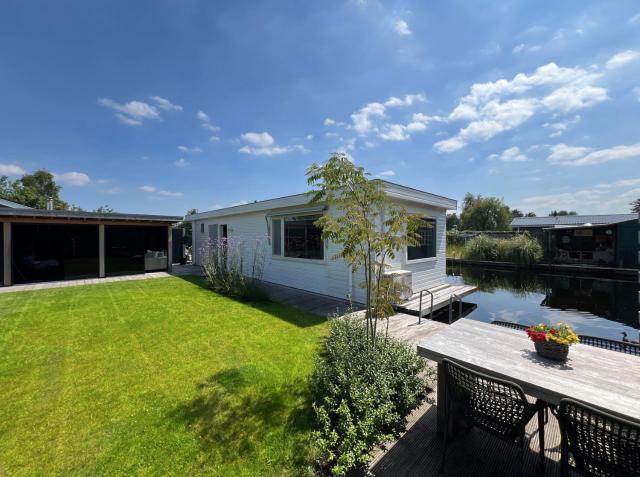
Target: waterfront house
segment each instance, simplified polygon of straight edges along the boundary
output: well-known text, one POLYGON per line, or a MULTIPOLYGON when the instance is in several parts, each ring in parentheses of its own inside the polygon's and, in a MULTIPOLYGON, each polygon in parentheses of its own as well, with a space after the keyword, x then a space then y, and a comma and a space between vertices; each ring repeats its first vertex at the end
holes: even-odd
MULTIPOLYGON (((338 245, 321 239, 321 231, 313 224, 319 215, 333 212, 324 204, 309 205, 310 195, 303 193, 194 214, 185 218, 193 223, 193 240, 194 260, 197 265, 203 265, 208 243, 221 239, 244 241, 264 240, 268 243, 263 278, 266 281, 343 299, 350 297, 355 302, 364 302, 364 290, 358 286, 364 280, 360 273, 353 274, 345 261, 331 259, 339 250, 338 245)), ((425 227, 420 230, 421 244, 416 247, 409 247, 389 262, 390 270, 397 272, 413 292, 443 284, 446 280, 446 211, 457 208, 456 200, 384 181, 384 187, 389 199, 405 207, 409 212, 421 214, 426 222, 425 227)), ((251 255, 253 249, 247 246, 243 253, 251 255)), ((247 255, 244 263, 251 263, 251 257, 247 255)))
POLYGON ((608 214, 606 215, 580 215, 537 217, 524 217, 514 218, 511 224, 514 231, 526 231, 540 240, 549 259, 557 263, 574 263, 625 268, 639 268, 638 256, 639 250, 638 239, 640 231, 637 214, 608 214))

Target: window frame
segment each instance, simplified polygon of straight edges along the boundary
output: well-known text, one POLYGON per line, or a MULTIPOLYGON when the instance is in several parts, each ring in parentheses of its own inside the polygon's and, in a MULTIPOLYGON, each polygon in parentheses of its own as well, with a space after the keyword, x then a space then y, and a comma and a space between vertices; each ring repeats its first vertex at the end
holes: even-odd
POLYGON ((423 216, 422 219, 423 221, 432 223, 434 230, 434 247, 435 247, 433 256, 417 258, 413 259, 409 259, 409 250, 410 246, 405 247, 405 260, 407 264, 412 264, 428 262, 435 262, 438 258, 438 235, 437 237, 438 227, 437 218, 432 216, 423 216))
POLYGON ((287 261, 296 261, 305 263, 326 264, 327 258, 326 247, 327 249, 327 241, 322 239, 322 258, 314 258, 292 257, 286 255, 285 230, 285 223, 287 218, 296 217, 319 217, 323 215, 321 212, 315 212, 297 213, 293 211, 289 213, 273 216, 271 218, 271 255, 272 259, 287 261), (274 245, 273 220, 275 219, 280 221, 280 255, 275 255, 273 252, 274 245))

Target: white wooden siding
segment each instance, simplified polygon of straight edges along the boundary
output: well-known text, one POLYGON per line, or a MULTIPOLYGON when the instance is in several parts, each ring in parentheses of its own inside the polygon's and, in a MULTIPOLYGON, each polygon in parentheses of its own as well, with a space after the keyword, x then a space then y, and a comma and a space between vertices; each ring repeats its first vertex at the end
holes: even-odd
MULTIPOLYGON (((255 241, 261 241, 266 248, 263 280, 344 299, 350 294, 354 302, 363 302, 365 298, 364 290, 359 286, 365 279, 362 271, 356 272, 350 282, 350 269, 344 261, 331 259, 339 250, 338 245, 331 243, 325 244, 324 260, 312 260, 290 259, 283 257, 272 257, 266 217, 269 212, 263 210, 198 220, 194 221, 194 256, 197 264, 202 265, 202 250, 208 242, 208 226, 212 224, 226 224, 229 239, 244 242, 244 259, 246 264, 251 264, 255 241), (201 223, 205 223, 204 232, 201 232, 201 223)), ((410 212, 422 214, 436 219, 437 255, 434 260, 425 260, 418 262, 408 262, 406 258, 406 250, 401 251, 395 259, 390 262, 391 268, 408 270, 412 271, 413 291, 417 291, 444 283, 446 279, 446 252, 445 209, 408 203, 402 203, 410 212)))

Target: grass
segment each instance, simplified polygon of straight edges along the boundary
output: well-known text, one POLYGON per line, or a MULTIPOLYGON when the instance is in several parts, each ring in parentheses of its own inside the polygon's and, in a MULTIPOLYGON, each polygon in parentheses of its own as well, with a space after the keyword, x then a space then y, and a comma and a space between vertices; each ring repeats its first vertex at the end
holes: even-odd
POLYGON ((307 382, 319 344, 327 331, 323 318, 275 303, 240 303, 206 290, 200 278, 167 278, 5 294, 0 296, 0 475, 300 475, 309 451, 308 436, 313 417, 309 402, 307 382))

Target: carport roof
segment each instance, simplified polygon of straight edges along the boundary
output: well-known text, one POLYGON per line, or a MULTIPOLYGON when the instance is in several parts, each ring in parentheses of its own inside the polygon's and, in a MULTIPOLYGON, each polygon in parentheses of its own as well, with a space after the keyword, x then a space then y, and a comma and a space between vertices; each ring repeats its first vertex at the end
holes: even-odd
POLYGON ((59 220, 77 220, 81 221, 85 220, 111 222, 138 222, 161 223, 172 224, 183 220, 183 218, 178 216, 170 216, 139 214, 111 213, 85 212, 81 211, 52 210, 38 209, 22 209, 0 208, 0 219, 5 218, 15 218, 59 220))

